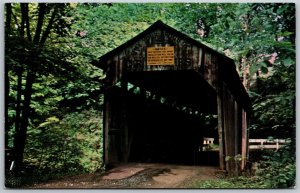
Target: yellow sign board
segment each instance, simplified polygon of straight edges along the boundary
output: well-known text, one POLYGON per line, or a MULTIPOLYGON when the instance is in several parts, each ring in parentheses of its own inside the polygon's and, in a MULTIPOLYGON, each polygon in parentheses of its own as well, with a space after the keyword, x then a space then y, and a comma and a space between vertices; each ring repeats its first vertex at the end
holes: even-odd
POLYGON ((174 65, 174 46, 167 46, 165 47, 147 47, 147 65, 174 65))

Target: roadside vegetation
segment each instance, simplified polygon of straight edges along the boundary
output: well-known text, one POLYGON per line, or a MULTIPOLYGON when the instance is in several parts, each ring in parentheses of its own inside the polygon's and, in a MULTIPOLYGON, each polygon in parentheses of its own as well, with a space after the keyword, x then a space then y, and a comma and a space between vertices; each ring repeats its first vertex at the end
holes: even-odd
POLYGON ((281 149, 276 153, 272 150, 267 151, 263 150, 259 153, 261 157, 258 162, 252 162, 256 165, 244 171, 238 176, 224 176, 217 180, 200 181, 192 185, 193 188, 213 188, 234 189, 232 188, 247 189, 249 188, 254 189, 261 189, 266 188, 270 189, 277 188, 294 188, 296 185, 295 176, 296 178, 296 163, 295 156, 293 152, 290 148, 292 146, 286 146, 281 149))

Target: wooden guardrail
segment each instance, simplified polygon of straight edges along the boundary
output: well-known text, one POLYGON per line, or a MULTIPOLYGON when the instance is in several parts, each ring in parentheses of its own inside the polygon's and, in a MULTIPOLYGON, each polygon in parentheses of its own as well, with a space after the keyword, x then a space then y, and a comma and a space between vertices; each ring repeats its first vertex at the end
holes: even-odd
MULTIPOLYGON (((290 143, 290 140, 284 139, 272 139, 274 140, 266 139, 249 139, 249 148, 250 150, 265 149, 273 149, 277 150, 287 143, 290 143)), ((203 143, 202 150, 205 151, 218 151, 218 147, 215 143, 214 145, 214 138, 210 138, 206 137, 203 139, 203 143)), ((199 147, 199 152, 201 149, 201 147, 199 147)))
POLYGON ((289 140, 281 139, 275 139, 271 140, 267 139, 249 139, 249 149, 274 149, 278 150, 283 144, 291 142, 289 140))

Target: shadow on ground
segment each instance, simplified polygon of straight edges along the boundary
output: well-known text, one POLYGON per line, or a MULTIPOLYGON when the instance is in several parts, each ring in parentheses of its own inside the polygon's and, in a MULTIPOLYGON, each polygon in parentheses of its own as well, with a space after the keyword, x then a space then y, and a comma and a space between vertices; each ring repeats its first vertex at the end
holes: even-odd
POLYGON ((64 188, 96 188, 103 189, 118 188, 122 189, 133 188, 143 188, 141 189, 150 188, 191 188, 195 181, 208 180, 217 179, 218 167, 196 166, 171 165, 167 164, 158 164, 150 163, 152 164, 140 163, 128 163, 130 164, 119 165, 103 173, 83 174, 61 179, 32 185, 24 188, 35 188, 50 189, 55 188, 59 189, 64 188))

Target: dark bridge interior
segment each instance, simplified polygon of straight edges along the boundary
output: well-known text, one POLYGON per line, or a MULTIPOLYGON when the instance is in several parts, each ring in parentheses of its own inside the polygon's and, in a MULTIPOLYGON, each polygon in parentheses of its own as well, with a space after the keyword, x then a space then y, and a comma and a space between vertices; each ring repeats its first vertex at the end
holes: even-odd
MULTIPOLYGON (((216 94, 214 89, 195 71, 162 71, 158 72, 142 72, 130 73, 125 76, 127 81, 145 90, 139 94, 135 94, 130 90, 125 92, 121 89, 117 89, 114 93, 116 100, 123 98, 124 105, 128 108, 118 116, 122 117, 126 113, 127 126, 128 132, 128 162, 150 162, 197 165, 203 164, 206 165, 218 165, 219 161, 218 152, 199 152, 199 148, 202 143, 203 137, 211 137, 215 138, 215 142, 218 143, 218 135, 216 127, 217 123, 207 124, 203 117, 206 115, 217 114, 216 94), (146 97, 146 91, 150 91, 153 95, 146 97), (161 104, 160 97, 164 97, 165 102, 161 104)), ((126 136, 119 134, 115 142, 122 146, 122 141, 126 140, 126 136)), ((120 147, 116 156, 122 158, 122 147, 120 147)), ((123 121, 116 120, 115 123, 123 121)), ((123 105, 117 103, 114 105, 123 105)))
POLYGON ((185 70, 175 71, 169 70, 171 71, 159 71, 137 72, 128 73, 126 79, 134 84, 151 91, 154 93, 167 98, 168 99, 174 101, 178 104, 188 106, 193 110, 197 110, 204 113, 217 113, 216 95, 216 91, 204 80, 201 74, 193 70, 185 70))

